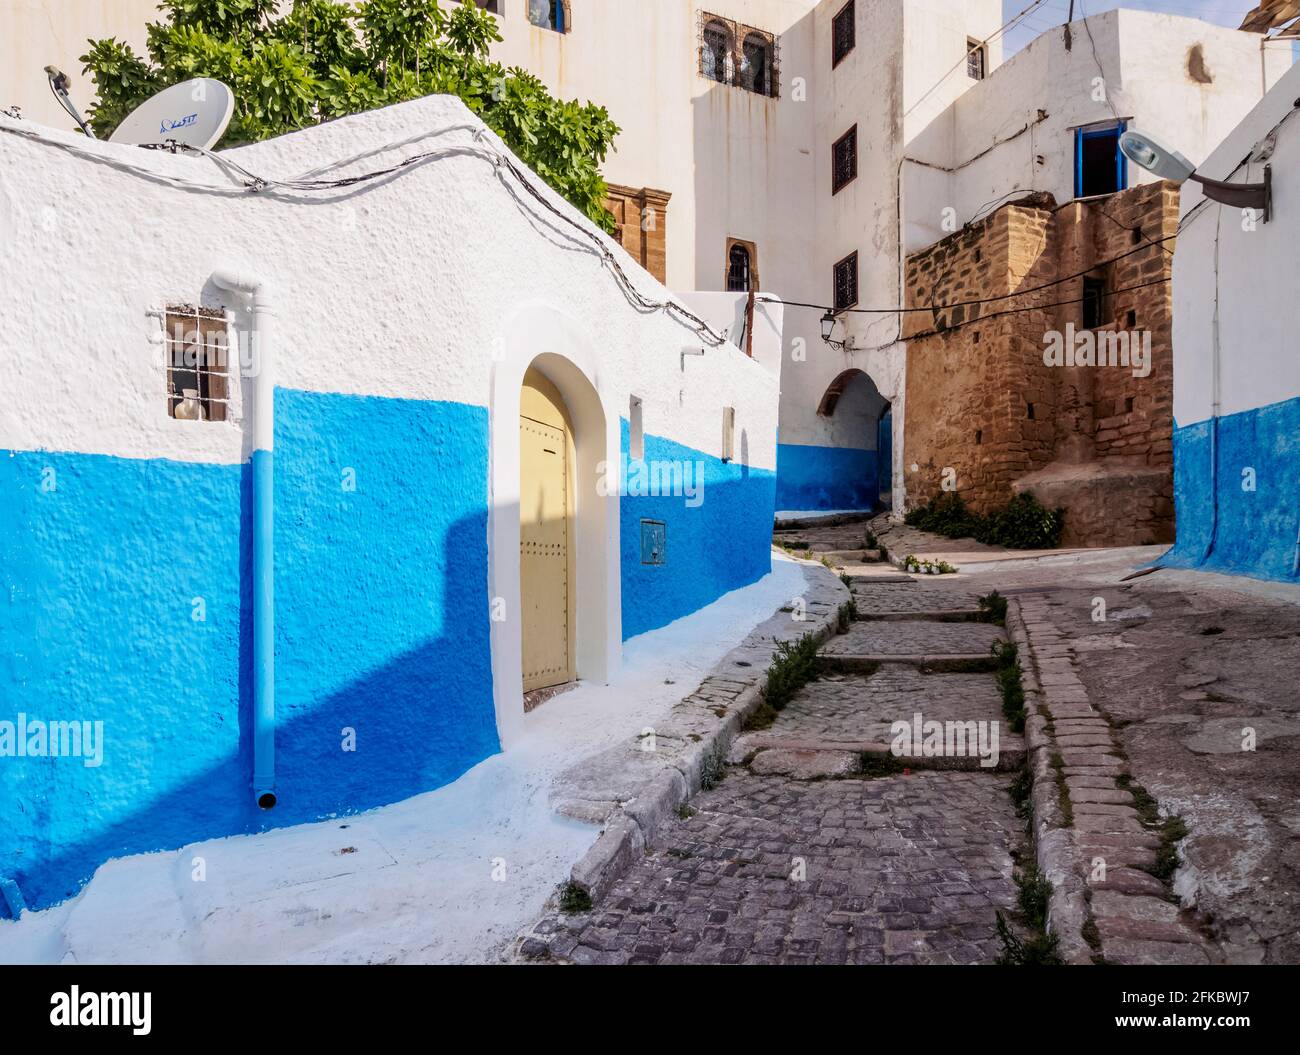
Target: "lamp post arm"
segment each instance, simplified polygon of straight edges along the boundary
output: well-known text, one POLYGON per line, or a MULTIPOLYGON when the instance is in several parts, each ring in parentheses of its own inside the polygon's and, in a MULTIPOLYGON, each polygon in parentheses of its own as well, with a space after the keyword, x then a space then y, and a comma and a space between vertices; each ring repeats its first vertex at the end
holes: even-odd
POLYGON ((1267 164, 1264 168, 1264 182, 1246 184, 1226 182, 1212 179, 1193 173, 1189 178, 1201 185, 1207 198, 1230 206, 1255 209, 1263 212, 1263 222, 1267 223, 1271 219, 1272 197, 1272 181, 1271 166, 1267 164))

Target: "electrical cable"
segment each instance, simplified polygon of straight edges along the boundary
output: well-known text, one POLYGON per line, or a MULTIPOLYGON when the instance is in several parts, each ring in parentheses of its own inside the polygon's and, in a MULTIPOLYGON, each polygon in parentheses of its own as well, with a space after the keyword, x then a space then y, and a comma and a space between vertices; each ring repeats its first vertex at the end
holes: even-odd
MULTIPOLYGON (((393 165, 347 177, 331 179, 309 178, 312 174, 284 180, 258 176, 231 159, 209 150, 173 141, 149 145, 154 148, 195 154, 209 160, 222 170, 235 186, 231 188, 195 183, 89 152, 82 148, 54 140, 28 129, 18 129, 0 124, 0 131, 21 135, 177 188, 210 193, 258 193, 270 190, 310 192, 344 189, 395 175, 414 166, 444 155, 445 151, 425 151, 405 158, 393 165)), ((508 154, 490 144, 463 152, 489 160, 499 175, 503 167, 535 201, 555 217, 582 235, 613 274, 616 284, 634 307, 643 312, 661 311, 685 325, 708 344, 716 348, 730 343, 726 335, 715 330, 708 322, 676 301, 651 299, 640 291, 599 234, 566 214, 552 203, 534 183, 535 177, 525 173, 508 154)), ((486 126, 458 125, 414 137, 407 142, 460 130, 474 131, 475 144, 482 142, 486 126)), ((391 149, 391 145, 359 156, 365 156, 391 149)), ((352 163, 347 160, 324 168, 352 163)))

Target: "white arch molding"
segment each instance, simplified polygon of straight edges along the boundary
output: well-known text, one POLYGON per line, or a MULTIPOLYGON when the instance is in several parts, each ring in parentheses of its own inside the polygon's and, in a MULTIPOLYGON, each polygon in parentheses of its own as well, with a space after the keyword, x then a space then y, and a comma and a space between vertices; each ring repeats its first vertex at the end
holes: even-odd
POLYGON ((596 345, 585 326, 576 318, 543 301, 525 301, 505 318, 493 352, 490 434, 488 546, 490 603, 500 604, 505 618, 491 621, 493 687, 497 724, 503 750, 517 743, 523 731, 520 575, 520 468, 519 427, 520 395, 526 371, 531 367, 541 372, 559 389, 573 424, 576 486, 573 557, 576 561, 575 666, 578 678, 604 684, 617 672, 621 659, 621 599, 619 553, 619 502, 617 496, 602 497, 597 490, 601 462, 617 474, 621 445, 619 406, 603 382, 596 345))

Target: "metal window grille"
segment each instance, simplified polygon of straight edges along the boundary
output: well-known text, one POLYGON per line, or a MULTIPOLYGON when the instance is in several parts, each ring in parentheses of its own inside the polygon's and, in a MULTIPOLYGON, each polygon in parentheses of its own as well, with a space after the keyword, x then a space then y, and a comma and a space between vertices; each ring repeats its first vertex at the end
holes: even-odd
POLYGON ((833 67, 838 65, 856 46, 855 0, 850 0, 833 19, 832 28, 832 43, 833 67))
POLYGON ((836 264, 834 268, 834 309, 838 312, 854 306, 858 301, 858 253, 854 252, 836 264))
POLYGON ((837 193, 856 178, 858 173, 857 160, 856 125, 833 144, 833 193, 837 193))
POLYGON ((779 97, 780 77, 780 51, 778 38, 772 33, 700 10, 697 14, 697 31, 700 74, 708 79, 773 98, 779 97))
POLYGON ((748 292, 751 287, 751 255, 749 250, 744 244, 733 244, 729 252, 729 263, 727 281, 727 291, 732 292, 748 292))
POLYGON ((226 421, 230 415, 229 356, 229 329, 225 311, 184 305, 167 307, 163 315, 168 417, 184 420, 226 421))
POLYGON ((984 80, 986 71, 986 52, 982 43, 972 39, 968 39, 967 68, 968 76, 976 80, 984 80))

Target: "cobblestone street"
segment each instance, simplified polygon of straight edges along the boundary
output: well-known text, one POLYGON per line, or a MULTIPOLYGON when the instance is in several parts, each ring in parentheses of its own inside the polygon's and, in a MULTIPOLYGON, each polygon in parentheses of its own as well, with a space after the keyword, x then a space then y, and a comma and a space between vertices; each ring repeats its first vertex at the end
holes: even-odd
MULTIPOLYGON (((887 759, 893 722, 1001 723, 1001 698, 992 672, 932 673, 920 661, 935 656, 984 661, 1002 630, 986 623, 930 620, 924 612, 974 614, 978 609, 974 593, 923 583, 857 583, 853 586, 861 618, 822 649, 830 668, 798 692, 769 728, 746 731, 732 744, 724 777, 664 824, 645 851, 589 912, 551 912, 519 944, 521 959, 583 963, 741 963, 990 964, 1001 951, 995 913, 1015 908, 1014 863, 1026 836, 1009 792, 1011 777, 974 757, 905 759, 873 776, 864 758, 887 759), (860 660, 878 669, 840 669, 860 660)), ((1022 739, 1000 728, 998 764, 1004 769, 1024 761, 1022 739)))

